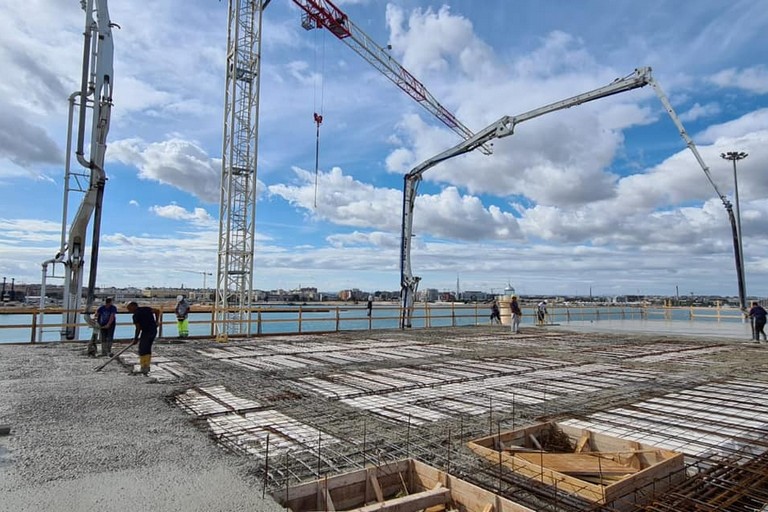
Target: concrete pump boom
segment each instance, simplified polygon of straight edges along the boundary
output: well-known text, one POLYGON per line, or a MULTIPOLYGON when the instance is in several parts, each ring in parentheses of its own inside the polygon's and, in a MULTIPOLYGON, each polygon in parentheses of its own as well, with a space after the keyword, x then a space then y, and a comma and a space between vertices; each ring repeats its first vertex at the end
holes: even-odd
POLYGON ((96 283, 101 212, 106 175, 104 169, 107 135, 109 130, 112 101, 113 77, 113 45, 107 0, 81 0, 81 6, 85 13, 85 22, 81 86, 69 99, 70 106, 65 173, 66 184, 62 224, 62 245, 56 257, 43 263, 43 281, 41 293, 41 308, 44 307, 44 288, 48 264, 63 263, 65 267, 62 339, 77 339, 77 316, 80 308, 85 257, 86 232, 92 216, 94 217, 90 259, 89 277, 84 316, 89 319, 94 297, 94 291, 96 283), (64 237, 67 221, 67 209, 70 177, 77 174, 70 170, 73 115, 78 108, 78 126, 75 153, 77 161, 85 170, 82 176, 87 179, 87 185, 81 190, 84 194, 80 205, 71 222, 65 244, 64 237), (89 108, 91 112, 89 156, 85 156, 85 140, 89 108))
MULTIPOLYGON (((413 232, 413 214, 418 184, 425 172, 440 163, 459 155, 470 152, 493 139, 502 138, 512 135, 517 124, 547 114, 620 93, 651 85, 678 129, 687 146, 691 150, 706 176, 723 202, 728 213, 735 234, 735 223, 730 202, 720 192, 712 179, 708 168, 701 157, 694 143, 687 133, 663 91, 653 78, 650 67, 637 68, 630 76, 615 80, 609 85, 514 116, 504 116, 465 141, 421 163, 404 176, 403 204, 401 238, 401 328, 411 327, 413 308, 420 278, 413 275, 410 258, 413 232)), ((744 291, 743 284, 740 279, 739 286, 740 299, 744 305, 744 291)), ((738 271, 740 262, 738 244, 734 243, 738 271)), ((738 240, 734 234, 734 241, 738 240)))

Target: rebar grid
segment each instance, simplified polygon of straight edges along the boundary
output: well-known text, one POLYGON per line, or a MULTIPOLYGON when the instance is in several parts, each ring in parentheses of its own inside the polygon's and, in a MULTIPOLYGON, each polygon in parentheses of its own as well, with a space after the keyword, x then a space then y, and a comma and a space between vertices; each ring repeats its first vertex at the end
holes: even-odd
MULTIPOLYGON (((689 367, 691 362, 707 363, 712 354, 747 357, 730 347, 711 343, 669 343, 628 336, 585 335, 531 336, 521 339, 496 332, 497 343, 489 341, 488 333, 457 329, 403 334, 399 332, 365 333, 365 346, 377 345, 374 353, 397 349, 408 338, 417 346, 439 349, 419 351, 419 358, 406 360, 383 357, 359 358, 354 352, 354 334, 310 337, 294 342, 283 339, 267 347, 260 341, 228 345, 226 351, 207 351, 219 357, 199 353, 196 362, 190 359, 188 366, 205 368, 206 379, 224 383, 231 393, 258 405, 240 410, 236 404, 226 414, 238 414, 245 418, 254 411, 272 411, 297 420, 312 431, 286 441, 280 425, 262 425, 259 433, 246 429, 244 438, 224 433, 214 438, 229 449, 248 456, 251 472, 263 481, 263 492, 277 493, 295 484, 411 457, 539 511, 612 510, 611 505, 597 505, 480 459, 465 447, 465 442, 547 419, 576 418, 591 420, 594 415, 614 413, 619 407, 627 411, 602 420, 607 427, 627 428, 636 413, 646 412, 643 400, 666 399, 672 394, 698 396, 693 388, 710 386, 717 390, 724 379, 760 377, 735 371, 736 359, 689 367), (328 392, 348 374, 361 386, 354 397, 391 397, 400 421, 357 408, 341 400, 345 392, 328 392), (444 407, 428 391, 457 384, 478 382, 471 404, 478 413, 472 415, 444 407), (289 359, 272 358, 275 363, 295 364, 298 357, 312 362, 308 366, 270 370, 247 365, 234 366, 221 359, 276 356, 293 356, 289 359), (537 373, 536 381, 480 389, 490 378, 537 373), (406 404, 442 412, 446 417, 417 424, 417 417, 407 415, 406 404), (438 366, 454 378, 428 383, 438 366), (663 364, 651 361, 640 365, 635 359, 664 353, 663 364), (544 401, 523 403, 524 393, 543 393, 544 401), (685 365, 675 365, 675 353, 689 353, 685 365), (398 384, 398 379, 422 379, 426 381, 398 384), (226 378, 213 379, 217 370, 226 378), (619 369, 614 374, 606 373, 608 368, 619 369), (313 385, 297 385, 303 380, 313 385)), ((739 386, 749 386, 751 381, 729 380, 735 391, 716 405, 730 408, 735 420, 756 409, 756 403, 738 396, 739 386)), ((701 480, 697 491, 685 495, 686 499, 700 499, 696 493, 731 493, 728 476, 701 480)), ((748 436, 736 437, 740 444, 766 447, 764 426, 751 426, 748 436)), ((738 495, 756 501, 765 497, 765 483, 761 475, 738 495)), ((682 443, 692 441, 683 433, 672 432, 677 423, 667 418, 659 423, 659 429, 669 429, 669 439, 682 443)), ((695 418, 698 412, 692 403, 682 403, 680 421, 695 418)), ((653 484, 636 491, 638 499, 658 497, 653 484)), ((714 459, 699 458, 690 471, 705 471, 714 459)), ((736 451, 713 442, 704 445, 727 455, 736 451)), ((731 422, 715 419, 712 428, 725 428, 731 422)), ((468 401, 467 396, 447 394, 448 398, 468 401)), ((726 498, 719 498, 728 506, 735 506, 726 498)), ((734 486, 747 481, 743 474, 734 486)), ((754 458, 748 451, 739 456, 754 458)))
POLYGON ((645 506, 636 508, 631 512, 676 512, 699 511, 750 512, 764 510, 768 500, 768 450, 757 456, 749 457, 742 453, 735 453, 728 457, 709 457, 697 459, 688 469, 695 474, 667 491, 645 506))

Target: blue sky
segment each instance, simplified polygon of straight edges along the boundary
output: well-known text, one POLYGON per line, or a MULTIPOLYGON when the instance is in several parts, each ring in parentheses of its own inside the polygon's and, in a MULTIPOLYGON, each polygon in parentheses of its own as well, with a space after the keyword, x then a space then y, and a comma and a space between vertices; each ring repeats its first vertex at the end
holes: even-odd
MULTIPOLYGON (((509 281, 522 294, 648 294, 737 294, 731 234, 725 209, 649 87, 519 124, 514 135, 495 143, 493 156, 470 153, 427 171, 416 206, 412 264, 423 288, 454 289, 459 275, 462 289, 501 290, 509 281)), ((739 165, 739 189, 748 293, 768 297, 768 1, 518 1, 452 2, 358 0, 337 2, 354 23, 383 45, 471 130, 478 131, 504 115, 514 115, 606 84, 642 66, 650 66, 695 141, 719 188, 732 200, 733 168, 718 154, 734 150, 750 153, 739 165)), ((254 287, 264 289, 315 286, 328 292, 353 287, 370 290, 399 290, 399 255, 403 173, 457 143, 457 137, 329 32, 302 30, 298 9, 288 0, 272 0, 264 17, 254 287), (315 111, 322 111, 318 183, 315 188, 315 111)), ((116 22, 114 107, 107 152, 107 174, 98 283, 102 286, 203 286, 202 272, 216 272, 227 2, 204 0, 147 0, 140 3, 111 0, 111 19, 116 22)), ((40 282, 40 263, 57 253, 60 236, 68 95, 78 88, 84 19, 77 0, 6 0, 0 7, 0 187, 0 275, 22 282, 40 282)))

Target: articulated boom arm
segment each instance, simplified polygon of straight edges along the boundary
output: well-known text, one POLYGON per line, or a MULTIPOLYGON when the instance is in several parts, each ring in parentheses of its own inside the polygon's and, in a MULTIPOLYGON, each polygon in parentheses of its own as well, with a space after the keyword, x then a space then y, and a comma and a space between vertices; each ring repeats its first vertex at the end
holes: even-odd
MULTIPOLYGON (((94 216, 89 278, 85 311, 88 318, 93 301, 96 278, 101 211, 106 175, 104 169, 107 135, 109 130, 112 101, 113 54, 112 29, 106 0, 83 0, 81 3, 86 15, 85 23, 81 89, 70 96, 70 119, 78 97, 79 102, 77 142, 75 152, 78 163, 88 170, 90 175, 89 184, 81 203, 71 223, 66 245, 59 254, 66 253, 66 258, 63 262, 66 268, 64 291, 64 321, 63 338, 72 339, 76 337, 77 310, 79 309, 83 277, 86 232, 92 216, 94 216), (90 158, 85 157, 85 135, 87 123, 87 112, 91 108, 90 158)), ((66 173, 70 174, 68 157, 66 173)), ((68 140, 71 140, 72 123, 68 140)), ((54 261, 61 261, 61 255, 54 261)))
MULTIPOLYGON (((453 157, 470 152, 493 139, 502 138, 512 135, 517 124, 547 114, 620 93, 651 85, 678 129, 682 137, 725 205, 734 226, 730 204, 717 188, 711 178, 709 171, 692 140, 688 135, 665 94, 653 78, 649 67, 637 69, 627 77, 616 80, 610 84, 588 92, 538 108, 516 116, 505 116, 465 141, 422 163, 405 175, 404 180, 403 206, 401 240, 401 305, 403 309, 401 320, 401 328, 410 327, 415 297, 420 278, 413 275, 410 258, 413 223, 413 214, 418 184, 425 172, 436 165, 453 157)), ((737 251, 737 265, 739 260, 737 251)))
MULTIPOLYGON (((348 16, 329 0, 294 0, 292 1, 304 11, 302 26, 308 30, 315 28, 326 28, 362 57, 452 130, 466 140, 473 136, 473 132, 458 120, 452 113, 439 103, 420 81, 395 60, 391 56, 388 51, 378 45, 350 20, 348 16)), ((485 154, 491 154, 490 146, 485 146, 480 149, 485 154)))

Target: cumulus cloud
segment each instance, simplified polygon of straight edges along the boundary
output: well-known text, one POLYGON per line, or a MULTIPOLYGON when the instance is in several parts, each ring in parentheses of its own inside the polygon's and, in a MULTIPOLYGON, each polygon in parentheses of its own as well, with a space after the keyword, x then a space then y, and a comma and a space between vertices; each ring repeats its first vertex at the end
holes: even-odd
POLYGON ((431 8, 413 10, 407 18, 403 10, 393 4, 387 4, 386 13, 386 21, 390 31, 390 44, 394 52, 403 58, 402 65, 416 76, 423 76, 431 72, 444 72, 450 69, 466 73, 479 73, 491 65, 492 53, 488 46, 475 35, 471 21, 464 17, 451 14, 449 7, 445 5, 436 11, 431 8))
MULTIPOLYGON (((340 168, 334 168, 328 173, 318 173, 317 202, 315 207, 314 175, 305 170, 294 168, 298 182, 294 185, 274 185, 269 187, 270 194, 284 199, 310 216, 339 225, 369 228, 399 234, 402 222, 402 191, 373 187, 344 174, 340 168)), ((456 188, 449 187, 436 195, 419 195, 415 203, 414 230, 421 236, 445 237, 466 240, 519 238, 520 234, 514 215, 495 206, 485 207, 478 197, 460 195, 456 188)), ((363 235, 335 237, 330 239, 337 243, 359 240, 363 235)))
POLYGON ((747 113, 742 116, 732 120, 710 126, 696 136, 696 140, 704 142, 712 143, 722 139, 728 139, 748 136, 768 131, 768 108, 762 108, 747 113))
MULTIPOLYGON (((546 205, 578 205, 614 197, 617 177, 610 167, 624 144, 624 130, 649 124, 658 119, 659 105, 645 105, 648 93, 631 92, 531 119, 516 126, 513 136, 492 141, 495 153, 489 157, 473 154, 447 161, 424 173, 423 179, 465 188, 471 193, 504 196, 523 195, 536 203, 546 205)), ((611 83, 620 73, 596 63, 578 39, 561 32, 553 32, 543 37, 538 48, 513 60, 507 67, 500 65, 494 71, 494 80, 471 77, 460 79, 457 88, 468 91, 482 87, 483 95, 467 93, 463 95, 462 106, 471 105, 470 111, 497 112, 496 121, 504 115, 521 116, 531 111, 611 83), (514 91, 525 91, 524 95, 513 94, 514 91)), ((389 172, 404 173, 454 144, 447 144, 445 130, 427 124, 418 116, 408 115, 398 124, 401 144, 392 149, 386 160, 389 172)))
POLYGON ((212 158, 195 142, 174 138, 162 142, 148 143, 140 139, 124 139, 112 143, 107 154, 108 159, 136 167, 139 171, 139 178, 173 186, 191 194, 208 203, 214 203, 219 200, 221 175, 221 160, 212 158))
POLYGON ((208 226, 212 226, 216 225, 215 219, 212 218, 205 209, 197 207, 190 211, 176 204, 171 204, 163 206, 155 205, 148 209, 157 216, 173 220, 188 221, 195 225, 208 226))
POLYGON ((344 174, 338 166, 327 173, 323 172, 318 173, 316 189, 314 174, 294 166, 293 171, 296 177, 296 184, 279 184, 268 186, 269 195, 280 197, 317 219, 326 220, 342 226, 366 227, 389 230, 395 230, 399 224, 399 216, 402 193, 392 189, 377 189, 372 185, 364 183, 344 174))

